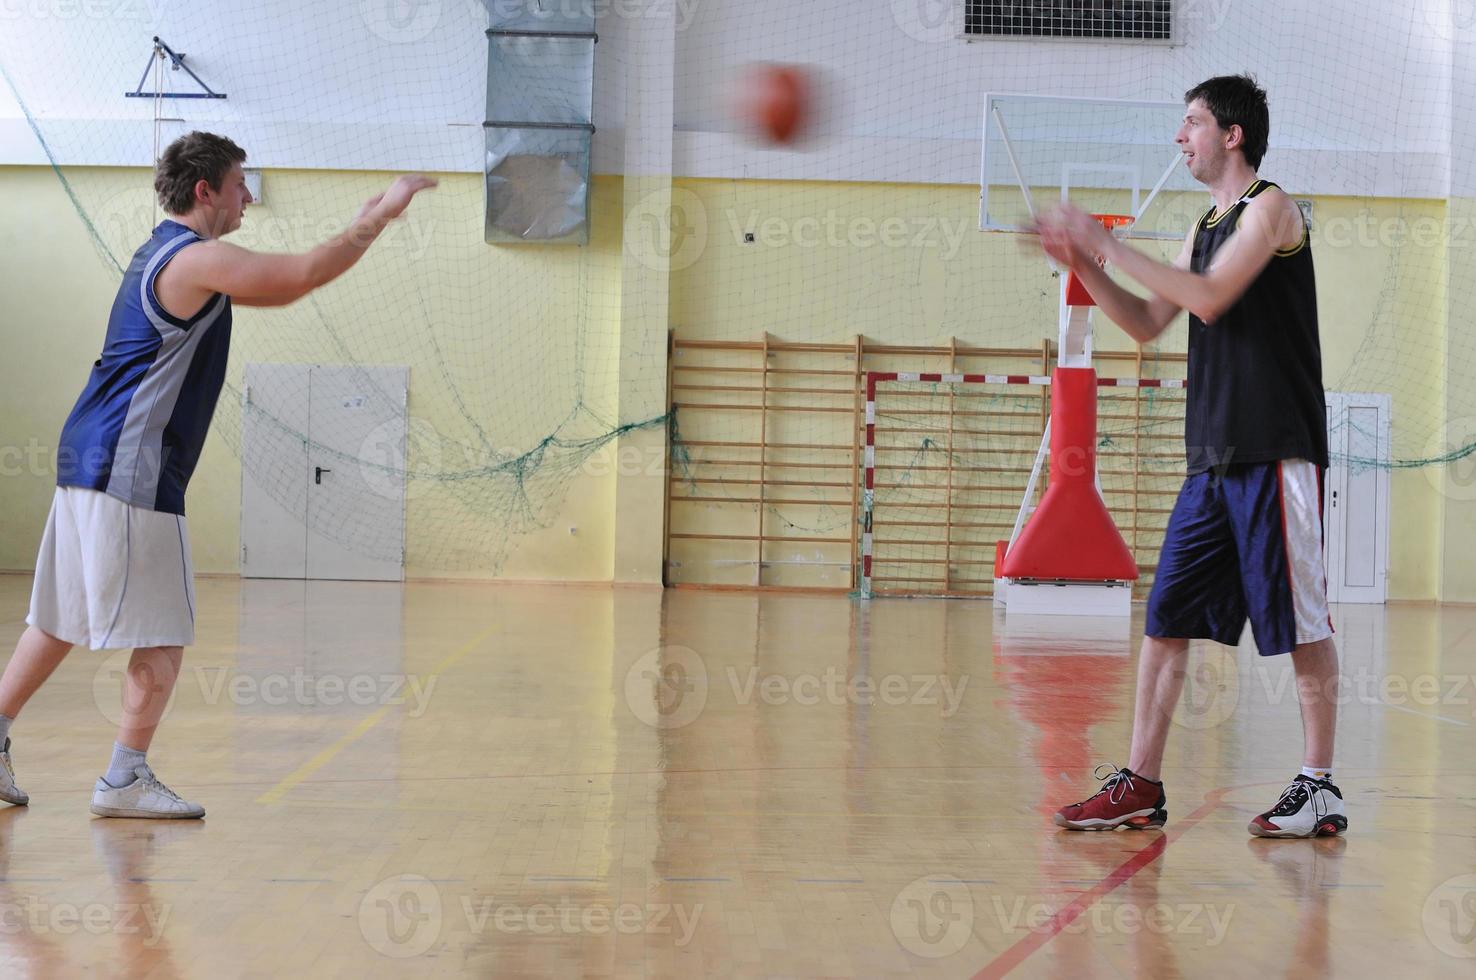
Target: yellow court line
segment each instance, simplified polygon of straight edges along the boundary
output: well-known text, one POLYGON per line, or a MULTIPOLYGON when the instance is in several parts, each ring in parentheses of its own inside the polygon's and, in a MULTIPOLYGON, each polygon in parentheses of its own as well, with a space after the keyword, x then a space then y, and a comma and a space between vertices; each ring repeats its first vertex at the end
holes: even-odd
MULTIPOLYGON (((371 730, 390 712, 392 705, 385 705, 363 720, 332 744, 322 750, 255 800, 259 804, 273 804, 279 802, 290 791, 333 760, 336 756, 371 730)), ((464 658, 483 641, 501 628, 500 624, 488 628, 442 660, 431 672, 431 678, 437 677, 464 658)))

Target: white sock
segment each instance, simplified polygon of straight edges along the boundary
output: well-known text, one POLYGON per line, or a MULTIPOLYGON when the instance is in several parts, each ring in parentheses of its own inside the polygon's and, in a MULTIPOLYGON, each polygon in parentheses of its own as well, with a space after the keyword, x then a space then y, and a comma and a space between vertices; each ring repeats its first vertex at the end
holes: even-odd
POLYGON ((115 742, 109 767, 103 778, 113 788, 122 788, 135 782, 137 777, 134 771, 138 766, 145 765, 146 753, 123 746, 115 742))
POLYGON ((2 747, 9 736, 9 732, 14 719, 10 717, 0 713, 0 747, 2 747))
POLYGON ((1306 776, 1313 779, 1331 781, 1332 773, 1331 767, 1308 767, 1304 766, 1301 771, 1302 775, 1306 776))

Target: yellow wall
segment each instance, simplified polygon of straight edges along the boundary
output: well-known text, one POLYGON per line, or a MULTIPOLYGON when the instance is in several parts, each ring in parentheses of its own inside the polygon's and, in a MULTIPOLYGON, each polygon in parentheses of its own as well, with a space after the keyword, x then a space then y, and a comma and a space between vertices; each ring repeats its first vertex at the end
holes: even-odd
POLYGON ((0 168, 0 285, 7 299, 0 317, 5 352, 0 397, 0 446, 6 454, 0 515, 0 568, 32 569, 53 492, 56 438, 100 348, 103 329, 117 286, 117 277, 106 271, 52 172, 34 168, 0 168))
MULTIPOLYGON (((586 436, 609 429, 617 409, 621 181, 597 178, 592 199, 594 236, 589 248, 489 247, 482 242, 482 188, 476 176, 443 175, 440 189, 417 200, 404 221, 343 278, 292 307, 276 310, 236 309, 228 385, 239 391, 244 364, 252 361, 405 364, 411 368, 411 427, 432 434, 409 459, 412 472, 443 469, 449 474, 494 464, 479 448, 484 439, 504 459, 519 455, 559 428, 577 402, 596 418, 571 431, 586 436)), ((3 315, 6 339, 1 446, 41 446, 43 464, 6 480, 0 514, 0 567, 30 569, 51 498, 56 437, 100 347, 119 275, 90 237, 54 172, 37 168, 0 168, 0 287, 10 299, 3 315)), ((527 497, 547 507, 528 511, 533 532, 506 536, 506 513, 520 507, 513 477, 413 479, 407 507, 407 575, 417 576, 603 581, 612 577, 614 443, 568 474, 555 464, 531 471, 527 497)), ((384 188, 388 176, 362 173, 270 172, 265 175, 265 205, 251 208, 235 243, 262 249, 306 249, 352 217, 361 202, 384 188)), ((186 500, 197 571, 231 573, 238 569, 240 505, 240 407, 227 388, 186 500)), ((146 170, 68 168, 66 175, 79 205, 123 265, 156 220, 146 170)), ((644 384, 664 386, 664 366, 657 364, 644 384)))
MULTIPOLYGON (((557 428, 576 401, 603 425, 627 422, 621 404, 647 404, 666 379, 660 351, 621 333, 623 219, 621 178, 596 178, 593 195, 595 238, 588 248, 490 248, 481 242, 482 190, 475 176, 447 175, 434 197, 415 203, 424 245, 380 248, 313 300, 282 311, 237 311, 231 382, 250 359, 410 364, 412 416, 435 429, 448 471, 476 424, 499 451, 516 452, 557 428)), ((1019 237, 977 232, 977 191, 973 187, 681 180, 672 193, 679 226, 670 244, 670 321, 680 337, 752 341, 767 332, 782 340, 850 343, 857 334, 884 343, 1024 346, 1055 334, 1056 285, 1019 237)), ((30 568, 51 495, 50 450, 99 345, 118 277, 95 247, 53 172, 38 168, 2 168, 0 183, 0 288, 8 298, 0 446, 9 447, 0 505, 0 568, 30 568), (25 447, 45 449, 44 465, 27 472, 25 447)), ((1470 366, 1470 345, 1446 337, 1445 246, 1391 240, 1387 228, 1446 219, 1440 202, 1334 199, 1316 201, 1316 248, 1326 382, 1330 388, 1391 392, 1396 448, 1423 444, 1459 405, 1457 372, 1470 366)), ((408 575, 604 581, 615 575, 616 443, 566 481, 531 486, 530 496, 547 490, 555 505, 533 516, 540 529, 505 540, 501 532, 513 483, 490 478, 471 496, 462 481, 413 484, 407 515, 408 575)), ((1395 471, 1390 595, 1395 598, 1476 597, 1476 568, 1460 557, 1472 506, 1443 492, 1428 470, 1395 471)), ((250 247, 302 248, 323 237, 323 217, 346 218, 385 182, 379 174, 292 171, 266 174, 266 205, 252 210, 238 241, 250 247)), ((235 571, 239 537, 239 406, 224 401, 188 499, 198 569, 235 571)), ((123 262, 153 222, 147 173, 136 170, 77 169, 66 172, 82 207, 123 262)), ((1098 329, 1098 348, 1130 349, 1126 337, 1104 325, 1098 329)), ((1177 213, 1195 215, 1205 198, 1189 194, 1167 203, 1177 213)), ((1182 320, 1159 344, 1183 349, 1182 320)), ((625 440, 642 453, 660 453, 648 437, 625 440)))
MULTIPOLYGON (((1448 601, 1476 602, 1476 466, 1476 453, 1472 453, 1435 472, 1425 474, 1429 485, 1439 489, 1445 505, 1442 539, 1441 599, 1448 601)), ((1472 366, 1476 361, 1476 331, 1471 323, 1473 312, 1470 304, 1451 296, 1447 312, 1444 424, 1430 441, 1431 449, 1445 452, 1476 444, 1476 384, 1472 384, 1472 366)), ((1454 198, 1450 200, 1451 240, 1449 282, 1465 284, 1476 283, 1476 199, 1454 198)))
MULTIPOLYGON (((978 189, 971 187, 911 186, 692 180, 678 183, 694 199, 691 226, 705 228, 705 248, 673 278, 672 319, 680 337, 698 339, 756 338, 764 329, 782 340, 849 344, 858 333, 875 342, 946 347, 952 337, 964 345, 1030 347, 1057 335, 1057 284, 1024 237, 977 232, 978 189), (924 235, 930 221, 966 227, 956 244, 945 234, 924 235), (879 227, 888 220, 913 232, 884 241, 879 227)), ((1445 330, 1445 214, 1442 202, 1324 198, 1315 201, 1314 232, 1325 384, 1333 390, 1389 392, 1396 449, 1418 450, 1444 418, 1445 330)), ((1429 599, 1440 595, 1443 500, 1427 470, 1396 470, 1392 477, 1390 598, 1429 599)), ((1182 194, 1165 200, 1164 209, 1186 228, 1208 203, 1206 194, 1182 194)), ((1131 350, 1127 336, 1102 322, 1095 333, 1097 350, 1131 350)), ((1187 342, 1186 319, 1182 318, 1155 344, 1159 349, 1183 351, 1187 342)), ((1178 247, 1168 243, 1148 249, 1170 259, 1178 247)))

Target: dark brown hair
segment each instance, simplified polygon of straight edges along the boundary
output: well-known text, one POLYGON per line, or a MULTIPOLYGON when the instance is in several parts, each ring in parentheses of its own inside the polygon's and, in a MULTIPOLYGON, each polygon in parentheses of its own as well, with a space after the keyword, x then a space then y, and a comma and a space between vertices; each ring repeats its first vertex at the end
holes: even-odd
POLYGON ((1206 80, 1185 93, 1184 100, 1186 105, 1201 99, 1215 118, 1221 129, 1227 130, 1233 125, 1241 126, 1243 136, 1242 148, 1246 160, 1252 169, 1258 169, 1267 150, 1269 134, 1269 112, 1266 93, 1249 73, 1231 76, 1219 76, 1206 80))
POLYGON ((209 133, 195 131, 176 139, 166 149, 157 164, 154 185, 161 206, 168 213, 178 215, 188 214, 195 206, 194 189, 199 180, 206 180, 211 188, 218 190, 233 164, 245 162, 246 152, 228 138, 209 133))

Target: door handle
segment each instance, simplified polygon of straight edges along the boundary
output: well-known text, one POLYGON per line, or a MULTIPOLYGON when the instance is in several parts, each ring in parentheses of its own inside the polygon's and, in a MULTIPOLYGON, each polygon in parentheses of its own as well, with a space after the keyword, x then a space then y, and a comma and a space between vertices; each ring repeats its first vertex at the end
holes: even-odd
POLYGON ((322 475, 325 473, 332 473, 331 469, 326 469, 319 466, 315 466, 315 484, 321 485, 322 479, 322 475))

